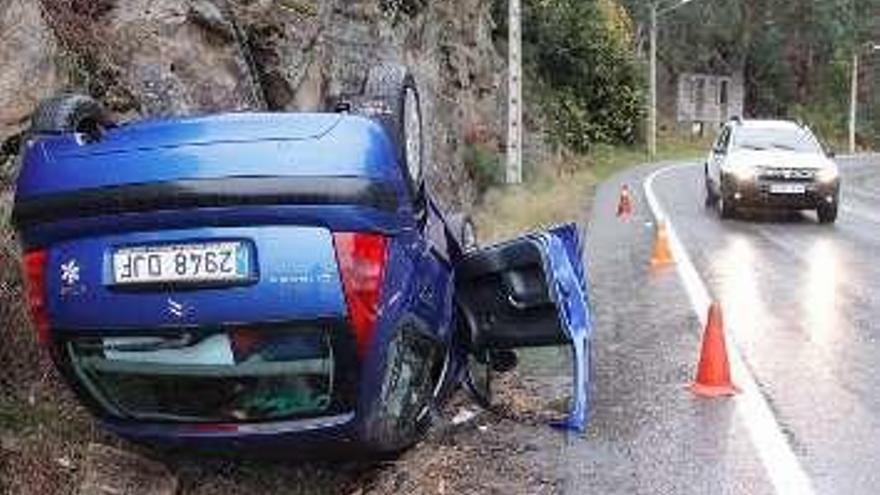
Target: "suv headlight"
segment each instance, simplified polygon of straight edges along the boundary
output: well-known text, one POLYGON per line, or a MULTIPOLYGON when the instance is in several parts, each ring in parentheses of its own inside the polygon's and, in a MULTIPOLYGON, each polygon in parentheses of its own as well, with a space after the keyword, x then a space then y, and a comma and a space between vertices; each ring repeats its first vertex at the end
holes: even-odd
POLYGON ((839 176, 839 172, 837 167, 824 167, 817 172, 816 177, 817 181, 824 183, 830 183, 836 180, 839 176))
POLYGON ((750 180, 754 178, 757 172, 757 167, 750 165, 739 165, 731 168, 730 172, 738 181, 750 180))

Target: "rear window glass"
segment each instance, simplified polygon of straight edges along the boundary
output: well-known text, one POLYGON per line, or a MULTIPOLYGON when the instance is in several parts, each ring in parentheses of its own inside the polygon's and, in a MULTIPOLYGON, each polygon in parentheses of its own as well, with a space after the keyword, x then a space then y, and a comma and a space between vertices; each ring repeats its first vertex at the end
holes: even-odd
POLYGON ((329 334, 321 331, 238 330, 214 334, 191 342, 184 338, 150 337, 100 338, 80 339, 67 343, 67 353, 75 371, 93 397, 113 415, 148 420, 199 422, 254 421, 319 415, 331 412, 338 365, 329 334))

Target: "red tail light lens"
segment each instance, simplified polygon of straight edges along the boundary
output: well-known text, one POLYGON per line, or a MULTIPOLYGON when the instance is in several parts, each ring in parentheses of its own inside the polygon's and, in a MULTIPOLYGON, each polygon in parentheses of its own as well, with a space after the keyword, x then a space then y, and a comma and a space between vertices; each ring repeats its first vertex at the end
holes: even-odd
POLYGON ((354 332, 359 356, 365 356, 368 346, 372 341, 378 314, 387 253, 387 240, 383 235, 362 233, 334 233, 334 243, 349 314, 349 318, 354 332))
POLYGON ((47 253, 44 249, 25 252, 24 259, 24 270, 26 289, 26 296, 31 319, 37 332, 37 339, 40 344, 46 345, 50 342, 49 329, 49 320, 46 302, 46 286, 45 277, 46 273, 47 253))

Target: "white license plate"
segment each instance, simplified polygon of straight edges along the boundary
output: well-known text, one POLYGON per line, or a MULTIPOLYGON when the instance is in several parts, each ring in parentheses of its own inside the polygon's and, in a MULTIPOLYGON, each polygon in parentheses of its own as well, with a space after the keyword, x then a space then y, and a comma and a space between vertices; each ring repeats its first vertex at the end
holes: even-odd
POLYGON ((802 184, 770 184, 770 192, 774 194, 802 194, 806 192, 806 187, 802 184))
POLYGON ((113 252, 112 259, 114 283, 122 285, 166 283, 203 283, 234 282, 249 278, 250 274, 249 250, 243 242, 213 242, 127 247, 118 249, 113 252))

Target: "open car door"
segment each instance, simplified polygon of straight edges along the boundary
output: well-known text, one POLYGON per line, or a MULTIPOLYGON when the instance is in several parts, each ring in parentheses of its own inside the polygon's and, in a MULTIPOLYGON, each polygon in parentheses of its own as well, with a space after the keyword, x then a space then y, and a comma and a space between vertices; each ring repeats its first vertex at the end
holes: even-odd
POLYGON ((576 226, 569 224, 469 252, 455 265, 456 290, 461 311, 470 331, 470 351, 478 356, 504 355, 504 351, 524 347, 570 345, 573 352, 573 390, 569 416, 560 426, 581 431, 585 429, 589 410, 590 354, 589 350, 592 333, 592 322, 582 255, 582 247, 576 226))

